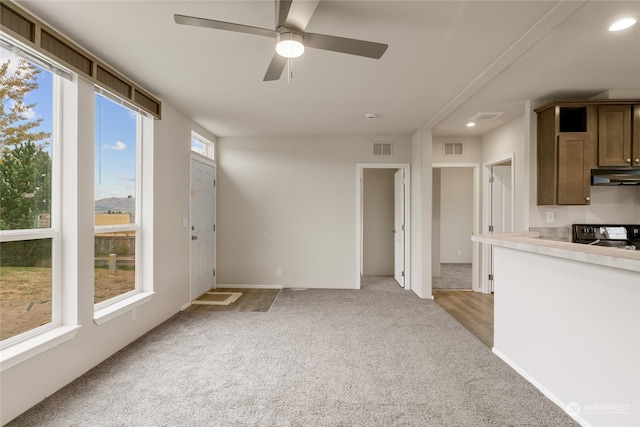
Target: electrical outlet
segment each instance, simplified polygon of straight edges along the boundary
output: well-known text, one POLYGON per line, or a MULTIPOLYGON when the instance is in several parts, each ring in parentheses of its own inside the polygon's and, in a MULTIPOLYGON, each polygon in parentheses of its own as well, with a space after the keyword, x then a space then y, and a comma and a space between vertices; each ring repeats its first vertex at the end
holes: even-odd
POLYGON ((460 256, 461 254, 461 250, 457 250, 457 255, 460 256))
POLYGON ((276 277, 281 277, 282 275, 282 270, 279 268, 277 268, 276 271, 276 277))
POLYGON ((549 211, 547 212, 546 213, 546 222, 550 223, 554 222, 555 218, 554 217, 554 213, 553 211, 549 211))

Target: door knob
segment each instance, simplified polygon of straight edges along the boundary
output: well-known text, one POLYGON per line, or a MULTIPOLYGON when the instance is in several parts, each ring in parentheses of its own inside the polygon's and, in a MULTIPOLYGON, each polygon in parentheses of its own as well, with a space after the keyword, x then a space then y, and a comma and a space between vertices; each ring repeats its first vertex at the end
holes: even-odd
POLYGON ((199 238, 195 235, 192 235, 191 238, 191 240, 196 240, 199 238))
POLYGON ((627 159, 626 160, 627 163, 631 163, 631 159, 629 158, 627 159))
POLYGON ((635 163, 640 163, 640 158, 637 158, 633 161, 635 161, 635 163))
POLYGON ((591 199, 588 195, 585 199, 586 201, 590 201, 591 199))

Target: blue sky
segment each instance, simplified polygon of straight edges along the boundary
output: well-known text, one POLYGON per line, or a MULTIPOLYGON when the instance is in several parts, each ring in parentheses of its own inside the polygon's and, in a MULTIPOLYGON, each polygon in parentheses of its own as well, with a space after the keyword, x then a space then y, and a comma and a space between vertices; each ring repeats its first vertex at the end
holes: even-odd
MULTIPOLYGON (((95 161, 94 185, 95 191, 94 200, 110 197, 135 197, 136 139, 136 116, 132 111, 105 98, 95 94, 95 123, 94 139, 95 161)), ((41 72, 37 74, 38 88, 26 94, 24 100, 26 104, 36 104, 26 115, 28 120, 43 119, 40 125, 36 130, 52 133, 52 113, 53 83, 52 74, 48 71, 36 66, 41 72)), ((10 71, 19 59, 14 54, 0 47, 0 61, 4 64, 7 60, 11 61, 10 71)), ((50 138, 45 148, 46 152, 51 152, 50 138)))
POLYGON ((130 110, 108 99, 96 94, 94 98, 95 114, 94 128, 95 172, 94 176, 95 200, 110 197, 135 197, 136 184, 135 180, 136 160, 136 115, 130 110))

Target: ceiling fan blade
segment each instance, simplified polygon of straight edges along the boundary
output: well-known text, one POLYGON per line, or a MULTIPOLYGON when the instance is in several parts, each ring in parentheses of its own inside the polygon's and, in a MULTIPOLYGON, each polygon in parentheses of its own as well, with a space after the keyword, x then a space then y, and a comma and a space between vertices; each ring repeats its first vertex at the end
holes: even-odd
POLYGON ((387 44, 359 40, 327 35, 311 33, 305 33, 304 38, 306 47, 332 51, 371 58, 378 59, 384 54, 388 47, 387 44))
POLYGON ((276 0, 276 28, 278 28, 285 25, 288 17, 291 6, 292 0, 276 0))
POLYGON ((281 76, 287 62, 287 59, 283 57, 276 53, 274 53, 273 57, 270 63, 266 73, 264 77, 263 81, 272 81, 279 80, 281 76))
POLYGON ((301 31, 305 30, 318 5, 319 0, 293 0, 291 3, 289 12, 285 22, 286 27, 297 29, 301 31))
POLYGON ((250 26, 225 22, 203 18, 174 14, 174 19, 177 24, 179 24, 200 27, 214 29, 230 31, 255 35, 271 37, 275 37, 278 33, 273 30, 250 26))

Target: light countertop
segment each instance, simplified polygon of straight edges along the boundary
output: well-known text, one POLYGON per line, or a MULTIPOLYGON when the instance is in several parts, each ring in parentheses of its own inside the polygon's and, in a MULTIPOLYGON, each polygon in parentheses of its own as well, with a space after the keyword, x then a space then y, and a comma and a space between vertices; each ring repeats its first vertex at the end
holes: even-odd
POLYGON ((538 232, 515 232, 513 233, 499 233, 476 235, 472 236, 472 241, 544 255, 592 264, 633 271, 640 273, 640 251, 625 250, 617 248, 580 244, 562 241, 541 239, 538 232))

